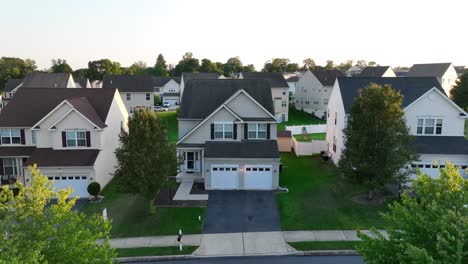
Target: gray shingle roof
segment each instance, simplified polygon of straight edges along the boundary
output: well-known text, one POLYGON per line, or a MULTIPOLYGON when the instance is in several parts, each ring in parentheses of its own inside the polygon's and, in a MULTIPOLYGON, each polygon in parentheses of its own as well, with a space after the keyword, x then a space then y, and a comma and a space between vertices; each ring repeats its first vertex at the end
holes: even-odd
POLYGON ((151 78, 153 78, 153 83, 154 87, 161 87, 165 85, 165 84, 171 80, 173 80, 180 84, 180 81, 181 77, 170 77, 156 76, 151 78))
POLYGON ((359 76, 360 77, 382 77, 385 72, 391 67, 389 66, 375 66, 373 67, 367 67, 363 69, 359 76))
POLYGON ((24 165, 25 166, 36 164, 40 167, 72 166, 93 166, 96 159, 100 151, 101 150, 96 149, 78 150, 55 150, 51 148, 37 148, 28 159, 24 165))
POLYGON ((76 87, 78 88, 87 88, 87 83, 88 85, 89 79, 87 78, 74 78, 75 84, 76 82, 79 86, 76 87))
POLYGON ((292 135, 291 131, 287 130, 283 131, 277 131, 277 137, 288 137, 288 138, 292 137, 292 135))
POLYGON ((242 72, 242 75, 244 79, 264 79, 270 82, 271 87, 288 87, 288 85, 282 73, 278 72, 242 72))
POLYGON ((37 147, 0 147, 0 157, 19 157, 23 156, 24 157, 28 157, 33 153, 36 148, 37 147))
POLYGON ((290 82, 298 82, 299 78, 298 76, 293 76, 289 78, 285 81, 290 82))
POLYGON ((153 92, 153 80, 152 76, 148 75, 104 75, 102 84, 102 88, 107 89, 117 89, 121 92, 153 92))
POLYGON ((205 144, 204 156, 207 158, 279 158, 278 146, 276 140, 244 140, 242 141, 235 141, 231 142, 223 141, 207 141, 205 144))
POLYGON ((90 103, 101 120, 106 120, 107 116, 115 94, 115 90, 111 89, 66 89, 44 88, 21 88, 0 113, 0 127, 30 127, 34 125, 58 105, 65 100, 74 98, 85 97, 90 103))
POLYGON ((6 83, 4 88, 3 91, 6 92, 10 92, 12 91, 19 85, 23 82, 23 79, 9 79, 6 83))
POLYGON ((274 114, 270 83, 265 80, 259 79, 252 79, 248 80, 242 79, 218 79, 214 80, 191 80, 187 82, 182 97, 182 101, 179 112, 179 118, 198 119, 204 119, 209 115, 217 108, 221 105, 230 97, 239 90, 243 89, 267 110, 272 114, 274 114))
POLYGON ((451 63, 430 63, 428 64, 415 64, 411 67, 406 76, 409 77, 442 77, 450 66, 451 66, 451 63))
POLYGON ((194 73, 183 72, 182 75, 184 82, 184 84, 188 82, 186 81, 193 80, 214 79, 218 79, 219 77, 220 76, 216 73, 209 73, 201 72, 203 73, 198 73, 192 72, 194 73))
POLYGON ((345 76, 344 73, 338 70, 330 70, 321 68, 317 68, 311 71, 314 75, 321 83, 322 85, 327 86, 333 86, 336 79, 336 78, 345 76))
POLYGON ((55 73, 35 72, 27 74, 23 82, 22 88, 67 88, 68 82, 71 77, 71 74, 65 73, 55 73))
POLYGON ((77 110, 86 117, 92 122, 100 128, 104 128, 107 127, 107 126, 96 111, 89 100, 85 97, 74 97, 76 98, 67 99, 67 103, 68 102, 77 110))
POLYGON ((372 83, 383 85, 387 84, 392 86, 393 89, 399 91, 403 96, 403 107, 405 107, 425 93, 435 87, 445 94, 443 89, 435 77, 339 77, 338 80, 345 111, 347 113, 349 113, 353 102, 358 95, 358 90, 366 87, 372 83))
POLYGON ((415 136, 413 141, 409 146, 416 152, 422 154, 441 154, 464 155, 468 155, 468 140, 461 136, 457 137, 458 136, 415 136))

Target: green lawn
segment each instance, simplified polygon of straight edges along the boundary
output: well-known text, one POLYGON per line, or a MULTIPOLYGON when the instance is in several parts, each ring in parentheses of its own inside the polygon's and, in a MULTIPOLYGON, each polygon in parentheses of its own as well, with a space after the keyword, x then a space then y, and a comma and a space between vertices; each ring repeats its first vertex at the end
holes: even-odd
POLYGON ((81 211, 87 214, 102 214, 103 209, 107 208, 108 217, 112 220, 112 225, 111 236, 116 237, 147 236, 158 235, 176 235, 180 227, 185 234, 196 234, 202 232, 202 224, 197 218, 204 215, 204 208, 157 208, 156 216, 149 213, 149 202, 143 199, 141 196, 127 193, 121 193, 113 181, 100 193, 105 197, 103 201, 99 203, 88 203, 81 211))
POLYGON ((298 141, 304 142, 308 142, 312 140, 326 140, 326 133, 316 133, 314 134, 308 134, 305 139, 304 139, 303 135, 294 135, 295 139, 298 141))
POLYGON ((184 255, 193 253, 197 247, 193 246, 184 246, 182 251, 179 250, 179 247, 154 247, 132 248, 121 248, 115 249, 119 257, 123 257, 146 256, 152 256, 175 255, 184 255))
POLYGON ((289 109, 289 115, 288 120, 289 121, 278 124, 278 128, 277 126, 278 131, 283 131, 285 130, 285 126, 304 125, 317 124, 326 124, 326 121, 318 118, 310 114, 294 109, 289 109))
POLYGON ((285 167, 280 177, 280 186, 289 188, 289 193, 277 193, 277 202, 280 214, 280 219, 282 230, 309 230, 340 229, 367 229, 373 226, 380 228, 384 225, 383 220, 378 212, 386 209, 386 205, 382 205, 374 207, 361 205, 355 203, 350 199, 355 195, 361 193, 365 193, 365 189, 361 186, 350 183, 344 180, 339 176, 335 166, 330 163, 322 162, 319 156, 305 157, 297 157, 293 154, 289 153, 281 154, 281 161, 285 167))
POLYGON ((178 138, 178 127, 177 112, 175 111, 168 111, 166 112, 158 112, 156 113, 161 119, 166 121, 167 122, 168 130, 168 136, 170 141, 174 143, 176 143, 178 138))
POLYGON ((301 251, 316 250, 354 250, 356 246, 357 245, 362 242, 358 241, 314 241, 310 242, 301 242, 287 243, 296 249, 301 251))

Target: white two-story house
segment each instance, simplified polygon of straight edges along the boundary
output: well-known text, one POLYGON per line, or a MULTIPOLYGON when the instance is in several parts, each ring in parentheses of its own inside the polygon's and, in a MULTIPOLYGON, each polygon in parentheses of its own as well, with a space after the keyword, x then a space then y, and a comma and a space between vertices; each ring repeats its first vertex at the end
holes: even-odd
POLYGON ((280 122, 284 122, 288 121, 289 117, 289 86, 284 77, 282 73, 274 72, 241 72, 238 79, 262 79, 266 80, 270 83, 271 87, 271 93, 273 101, 274 111, 275 116, 280 122))
POLYGON ((160 96, 161 100, 163 104, 176 105, 180 105, 180 77, 168 77, 158 76, 153 78, 154 93, 160 96))
POLYGON ((104 75, 102 86, 103 89, 118 89, 120 93, 122 99, 127 108, 127 110, 131 116, 138 109, 145 109, 153 111, 154 110, 153 81, 152 76, 148 75, 104 75))
POLYGON ((458 78, 458 74, 455 68, 452 63, 429 63, 425 64, 414 64, 410 69, 406 75, 406 77, 436 77, 439 82, 448 96, 450 96, 450 91, 458 78))
POLYGON ((177 143, 177 152, 181 162, 177 179, 204 182, 205 188, 209 190, 218 189, 241 190, 270 190, 278 188, 279 180, 279 153, 276 139, 277 131, 277 120, 275 116, 269 82, 261 79, 235 80, 229 79, 223 80, 191 80, 186 83, 178 118, 179 128, 179 139, 177 143))
POLYGON ((358 95, 358 91, 372 83, 383 85, 388 84, 403 95, 403 108, 407 124, 414 139, 409 147, 419 154, 419 160, 410 165, 431 176, 438 176, 439 168, 445 166, 445 162, 449 161, 460 167, 462 175, 466 175, 465 170, 468 165, 468 142, 464 137, 464 124, 468 115, 448 98, 439 82, 433 77, 400 77, 378 78, 353 77, 351 78, 338 78, 334 86, 328 107, 327 131, 326 137, 328 145, 328 152, 335 165, 339 162, 344 146, 343 130, 346 126, 351 107, 355 99, 358 95))
POLYGON ((89 183, 96 181, 103 187, 112 179, 117 163, 116 157, 114 152, 119 145, 119 135, 122 129, 127 130, 128 113, 118 91, 110 89, 65 89, 43 88, 22 88, 15 95, 9 104, 4 108, 0 114, 0 172, 2 184, 9 184, 19 181, 26 185, 31 184, 32 178, 27 166, 37 164, 40 170, 54 182, 56 189, 72 187, 73 191, 72 196, 88 197, 87 188, 89 183))

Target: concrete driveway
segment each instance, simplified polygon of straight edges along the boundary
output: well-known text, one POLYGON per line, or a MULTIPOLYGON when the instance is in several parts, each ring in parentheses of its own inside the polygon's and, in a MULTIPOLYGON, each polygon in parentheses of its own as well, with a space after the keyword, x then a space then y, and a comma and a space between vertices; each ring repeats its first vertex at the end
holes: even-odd
POLYGON ((224 233, 255 232, 259 232, 280 231, 279 216, 274 193, 270 191, 226 191, 210 191, 209 196, 207 209, 205 215, 203 233, 207 234, 224 233))

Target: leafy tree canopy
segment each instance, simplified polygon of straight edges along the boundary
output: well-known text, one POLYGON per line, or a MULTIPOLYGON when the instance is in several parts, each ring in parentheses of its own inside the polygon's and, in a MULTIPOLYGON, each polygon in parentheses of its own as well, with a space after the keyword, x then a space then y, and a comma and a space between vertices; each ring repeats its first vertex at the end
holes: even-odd
POLYGON ((455 84, 450 92, 450 95, 453 101, 459 106, 464 109, 468 109, 468 72, 466 72, 458 79, 457 79, 455 84))
POLYGON ((149 71, 147 66, 145 62, 141 61, 136 61, 138 62, 135 62, 128 68, 123 71, 124 74, 133 75, 140 75, 147 74, 149 71))
POLYGON ((23 59, 11 57, 0 57, 0 88, 3 89, 6 82, 10 79, 23 79, 27 74, 36 70, 37 68, 35 61, 30 59, 23 59))
POLYGON ((182 60, 180 60, 178 64, 175 66, 173 75, 178 76, 179 76, 184 72, 198 72, 200 68, 200 64, 198 59, 194 58, 192 52, 188 52, 183 55, 182 60))
POLYGON ((88 64, 88 77, 91 81, 98 80, 102 80, 103 76, 106 74, 122 74, 122 71, 120 63, 111 61, 112 60, 106 59, 100 59, 102 60, 90 61, 88 64))
POLYGON ((53 73, 72 73, 73 71, 71 67, 67 62, 65 59, 54 59, 51 61, 52 65, 50 71, 53 73))

